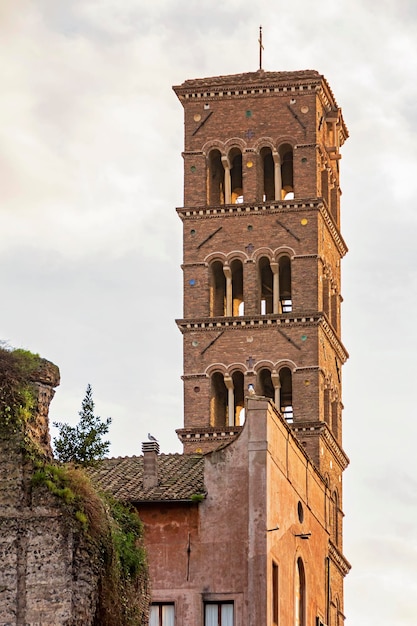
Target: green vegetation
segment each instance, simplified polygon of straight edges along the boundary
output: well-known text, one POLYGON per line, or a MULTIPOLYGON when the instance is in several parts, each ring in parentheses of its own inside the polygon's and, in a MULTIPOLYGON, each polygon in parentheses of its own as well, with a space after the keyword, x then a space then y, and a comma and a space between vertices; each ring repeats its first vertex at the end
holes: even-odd
POLYGON ((143 526, 135 510, 106 494, 98 494, 84 470, 70 465, 38 464, 32 478, 33 487, 45 486, 49 492, 61 500, 68 513, 68 517, 90 545, 90 551, 93 559, 95 554, 100 567, 100 596, 97 611, 96 624, 102 626, 140 626, 143 622, 143 597, 141 591, 146 593, 147 577, 146 555, 143 545, 143 526))
POLYGON ((80 413, 80 424, 73 428, 61 423, 60 443, 54 442, 61 461, 70 461, 64 464, 47 460, 45 453, 30 433, 32 419, 36 418, 37 400, 36 377, 42 363, 39 356, 23 350, 13 350, 0 342, 0 428, 4 439, 16 434, 26 461, 26 472, 32 467, 32 497, 44 497, 45 489, 59 502, 65 514, 63 518, 72 528, 74 539, 74 550, 86 547, 94 570, 98 573, 99 596, 95 619, 95 626, 142 626, 147 623, 148 601, 148 574, 145 551, 143 545, 143 528, 136 511, 107 495, 98 493, 84 469, 74 464, 88 465, 96 462, 108 452, 109 442, 101 439, 108 431, 110 418, 103 422, 95 416, 91 389, 89 385, 80 413))
POLYGON ((78 424, 73 427, 66 423, 58 422, 54 422, 54 426, 58 427, 60 435, 53 440, 56 455, 60 461, 65 463, 70 462, 85 465, 92 464, 101 459, 108 453, 110 441, 102 441, 102 437, 107 434, 112 420, 108 418, 103 422, 99 416, 94 416, 94 402, 92 396, 92 388, 88 384, 85 397, 82 402, 82 407, 79 413, 80 419, 78 424))
POLYGON ((201 493, 194 493, 196 494, 192 494, 190 499, 191 499, 192 502, 198 502, 196 503, 203 501, 205 498, 205 494, 201 493))
POLYGON ((39 355, 20 349, 12 349, 0 343, 0 422, 1 426, 17 426, 29 420, 32 414, 36 399, 34 391, 32 378, 34 373, 39 367, 40 363, 40 359, 39 355))

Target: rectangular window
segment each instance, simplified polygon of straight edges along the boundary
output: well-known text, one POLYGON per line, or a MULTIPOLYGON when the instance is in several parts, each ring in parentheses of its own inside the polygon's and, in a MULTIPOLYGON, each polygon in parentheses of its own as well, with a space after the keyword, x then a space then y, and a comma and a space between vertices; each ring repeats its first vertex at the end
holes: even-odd
POLYGON ((205 626, 234 626, 234 606, 232 602, 213 602, 211 603, 206 603, 204 609, 205 621, 204 622, 205 626))
POLYGON ((272 620, 274 625, 278 625, 279 615, 279 606, 278 583, 279 585, 278 574, 279 572, 277 564, 273 562, 272 565, 272 620))
POLYGON ((156 603, 151 605, 149 624, 149 626, 175 626, 175 609, 174 604, 168 604, 156 603))

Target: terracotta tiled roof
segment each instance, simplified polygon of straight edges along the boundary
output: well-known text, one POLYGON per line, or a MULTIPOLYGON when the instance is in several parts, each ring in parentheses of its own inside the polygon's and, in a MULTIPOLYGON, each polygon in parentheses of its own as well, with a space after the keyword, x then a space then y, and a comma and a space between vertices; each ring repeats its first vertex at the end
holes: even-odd
POLYGON ((105 459, 97 466, 88 470, 91 477, 100 489, 109 492, 122 501, 136 502, 147 501, 191 501, 193 495, 205 493, 204 480, 204 459, 201 455, 189 454, 158 454, 158 486, 143 489, 143 456, 122 457, 105 459))

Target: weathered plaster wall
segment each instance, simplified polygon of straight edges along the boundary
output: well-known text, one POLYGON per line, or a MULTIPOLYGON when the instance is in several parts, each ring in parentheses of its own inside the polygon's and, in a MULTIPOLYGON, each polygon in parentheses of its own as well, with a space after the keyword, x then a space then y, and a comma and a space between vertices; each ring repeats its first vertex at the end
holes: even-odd
MULTIPOLYGON (((199 504, 184 504, 175 506, 142 504, 138 509, 145 524, 145 538, 151 570, 153 602, 175 602, 177 625, 203 624, 203 601, 234 601, 235 624, 272 626, 272 563, 279 567, 279 604, 280 624, 294 623, 294 580, 297 557, 302 557, 306 573, 308 624, 315 623, 316 616, 325 617, 327 605, 325 564, 329 551, 329 533, 326 515, 326 486, 295 437, 270 402, 261 398, 247 399, 246 422, 238 438, 228 445, 206 456, 205 475, 206 499, 199 504), (299 517, 299 503, 303 512, 303 521, 299 517), (307 532, 308 540, 296 536, 307 532)), ((338 587, 337 575, 333 582, 338 587)))

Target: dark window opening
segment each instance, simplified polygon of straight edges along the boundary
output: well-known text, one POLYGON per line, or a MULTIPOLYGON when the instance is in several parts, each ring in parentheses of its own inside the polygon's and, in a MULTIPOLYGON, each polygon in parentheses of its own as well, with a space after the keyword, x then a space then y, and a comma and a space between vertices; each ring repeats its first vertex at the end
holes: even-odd
POLYGON ((339 416, 338 405, 339 404, 337 401, 333 401, 331 409, 332 409, 331 421, 332 419, 332 430, 333 434, 337 439, 338 435, 338 420, 339 416))
POLYGON ((333 293, 331 297, 331 322, 333 326, 336 331, 338 330, 338 297, 336 293, 333 293))
POLYGON ((243 283, 243 263, 239 260, 233 260, 230 266, 232 277, 232 315, 235 316, 244 315, 243 283))
POLYGON ((265 368, 260 370, 258 379, 259 381, 260 394, 275 401, 275 389, 272 381, 270 369, 265 368))
POLYGON ((280 147, 279 152, 281 163, 281 195, 282 199, 290 199, 294 198, 293 168, 293 151, 291 145, 285 144, 280 147))
POLYGON ((334 491, 332 497, 333 514, 332 518, 333 532, 333 540, 336 546, 338 545, 339 541, 339 510, 338 495, 336 491, 334 491))
POLYGON ((280 410, 286 421, 292 423, 294 416, 293 408, 292 387, 292 377, 291 370, 287 367, 285 367, 280 370, 279 374, 280 384, 280 410))
POLYGON ((306 622, 306 591, 305 572, 303 563, 301 558, 298 558, 296 565, 295 596, 295 626, 305 626, 306 622))
POLYGON ((234 391, 234 425, 239 426, 243 425, 245 418, 245 411, 244 407, 245 403, 244 396, 244 374, 239 371, 235 371, 232 376, 233 385, 234 391))
POLYGON ((225 203, 224 186, 224 180, 225 174, 220 151, 216 150, 212 150, 209 155, 208 182, 208 205, 220 205, 225 203))
POLYGON ((267 257, 262 257, 259 262, 259 276, 261 285, 260 304, 260 311, 261 315, 273 313, 273 273, 271 269, 270 262, 267 257))
POLYGON ((331 299, 330 292, 330 282, 327 278, 323 277, 322 285, 323 311, 329 320, 330 322, 330 297, 331 299))
POLYGON ((322 199, 326 202, 327 206, 329 206, 329 174, 326 168, 322 170, 321 175, 322 199))
POLYGON ((279 260, 279 296, 281 307, 282 313, 292 312, 292 296, 291 273, 291 262, 289 256, 282 256, 279 260))
POLYGON ((279 572, 278 565, 273 562, 272 565, 272 619, 274 626, 278 626, 279 614, 279 572))
POLYGON ((239 203, 243 203, 243 186, 242 163, 242 156, 241 152, 236 149, 231 151, 229 157, 230 161, 231 197, 231 204, 239 203))
POLYGON ((227 423, 228 397, 228 392, 224 380, 223 374, 219 372, 215 372, 211 378, 211 389, 210 412, 210 426, 218 428, 224 428, 227 423))
POLYGON ((275 171, 274 162, 271 149, 264 147, 260 152, 263 169, 263 194, 262 201, 269 201, 273 202, 275 199, 275 171))
POLYGON ((211 264, 210 271, 211 269, 210 294, 210 315, 213 317, 225 315, 226 299, 226 278, 223 269, 223 263, 216 261, 211 264))
POLYGON ((324 420, 330 429, 331 428, 330 419, 330 393, 329 389, 325 389, 324 392, 324 400, 323 398, 324 406, 324 420))

